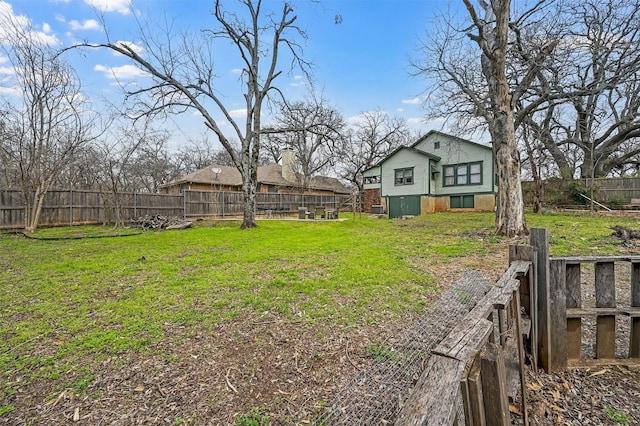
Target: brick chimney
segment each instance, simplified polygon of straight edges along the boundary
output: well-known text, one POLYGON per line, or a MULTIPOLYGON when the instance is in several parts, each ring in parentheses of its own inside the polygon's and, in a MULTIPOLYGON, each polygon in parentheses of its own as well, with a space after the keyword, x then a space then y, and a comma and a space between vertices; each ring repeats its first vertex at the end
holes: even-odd
POLYGON ((288 149, 284 149, 281 154, 282 172, 282 177, 289 182, 297 182, 297 177, 295 169, 295 151, 288 149))

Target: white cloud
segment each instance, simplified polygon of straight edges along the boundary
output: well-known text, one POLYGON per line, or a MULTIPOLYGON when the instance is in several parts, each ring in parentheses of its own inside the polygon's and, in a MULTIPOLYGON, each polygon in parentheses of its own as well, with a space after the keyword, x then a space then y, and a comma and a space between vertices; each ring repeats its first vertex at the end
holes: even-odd
POLYGON ((247 113, 246 109, 242 108, 244 109, 237 109, 229 111, 229 115, 233 118, 241 118, 246 116, 247 114, 247 113))
POLYGON ((66 22, 66 17, 65 19, 64 15, 58 14, 56 14, 54 18, 58 21, 63 23, 66 22))
POLYGON ((60 43, 56 36, 51 34, 51 27, 45 23, 42 26, 42 31, 33 30, 33 25, 29 18, 25 15, 16 15, 13 10, 12 6, 8 3, 0 0, 0 15, 6 18, 9 23, 9 28, 0 28, 0 40, 12 37, 11 27, 18 28, 25 30, 32 39, 41 43, 49 45, 56 45, 60 43))
POLYGON ((401 102, 404 104, 409 104, 414 105, 419 104, 423 101, 418 97, 414 97, 416 98, 408 99, 403 99, 401 102))
POLYGON ((131 13, 131 0, 85 0, 85 3, 101 12, 115 12, 119 13, 123 15, 127 15, 131 13))
POLYGON ((99 64, 94 67, 94 71, 102 72, 106 78, 112 79, 125 80, 129 80, 139 78, 144 78, 149 77, 149 74, 133 65, 125 65, 117 67, 109 67, 99 64))
MULTIPOLYGON (((4 66, 0 66, 0 95, 12 96, 19 97, 22 95, 20 88, 16 85, 14 80, 15 74, 15 70, 11 67, 4 66)), ((8 63, 8 59, 5 57, 0 57, 0 64, 8 63)))
POLYGON ((293 77, 293 79, 294 81, 290 83, 290 86, 293 87, 298 87, 305 86, 305 81, 304 81, 302 76, 298 75, 297 75, 293 77))
POLYGON ((57 45, 61 44, 59 40, 55 35, 51 34, 47 34, 43 32, 34 31, 30 33, 34 40, 40 41, 42 43, 48 45, 57 45))
POLYGON ((409 118, 407 119, 407 123, 411 125, 422 125, 426 123, 425 119, 423 118, 417 118, 413 117, 415 118, 409 118))
POLYGON ((87 19, 82 22, 76 21, 78 20, 73 20, 69 21, 69 24, 72 30, 99 30, 101 27, 97 20, 91 19, 87 19))
POLYGON ((234 74, 241 75, 243 71, 243 70, 239 68, 235 68, 230 71, 234 74))
POLYGON ((367 114, 371 116, 385 116, 389 114, 385 111, 383 110, 373 110, 371 111, 363 112, 357 115, 350 117, 345 120, 350 124, 354 124, 354 125, 367 123, 366 122, 368 121, 365 116, 365 114, 367 114))
POLYGON ((22 92, 15 86, 11 87, 0 87, 0 94, 4 96, 19 97, 22 95, 22 92))

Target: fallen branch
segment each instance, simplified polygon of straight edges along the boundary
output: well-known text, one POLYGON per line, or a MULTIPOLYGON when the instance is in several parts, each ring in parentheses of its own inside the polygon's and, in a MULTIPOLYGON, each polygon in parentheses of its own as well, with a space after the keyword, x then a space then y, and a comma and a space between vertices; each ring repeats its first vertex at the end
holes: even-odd
POLYGON ((238 393, 238 390, 234 387, 229 378, 229 374, 232 368, 231 366, 227 371, 226 375, 225 376, 227 385, 234 393, 238 393))

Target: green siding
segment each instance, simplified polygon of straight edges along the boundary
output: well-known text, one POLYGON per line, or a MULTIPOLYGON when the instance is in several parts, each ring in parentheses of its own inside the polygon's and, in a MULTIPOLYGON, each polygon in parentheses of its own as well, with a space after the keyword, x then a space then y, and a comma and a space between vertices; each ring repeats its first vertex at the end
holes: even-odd
POLYGON ((389 218, 398 218, 407 215, 411 215, 416 216, 420 215, 420 196, 394 196, 389 198, 389 218))

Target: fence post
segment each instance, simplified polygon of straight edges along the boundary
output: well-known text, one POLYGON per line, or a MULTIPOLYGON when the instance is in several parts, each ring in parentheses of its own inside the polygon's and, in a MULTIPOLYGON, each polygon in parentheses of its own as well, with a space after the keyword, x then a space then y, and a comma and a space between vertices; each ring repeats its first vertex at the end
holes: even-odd
MULTIPOLYGON (((632 264, 631 291, 631 306, 632 308, 640 309, 640 263, 634 261, 632 264)), ((631 316, 631 337, 629 358, 640 358, 640 317, 636 316, 631 316)))
POLYGON ((71 188, 69 191, 69 226, 73 226, 73 191, 71 188))
POLYGON ((482 381, 482 391, 484 398, 486 421, 487 425, 506 426, 510 425, 509 403, 507 389, 506 371, 503 359, 498 346, 492 343, 488 343, 482 351, 480 360, 482 381))
MULTIPOLYGON (((616 308, 614 262, 596 262, 595 269, 595 286, 596 308, 616 308)), ((611 359, 615 358, 615 329, 616 320, 615 315, 598 315, 596 322, 596 358, 601 359, 611 359)))
POLYGON ((567 325, 566 302, 566 261, 554 259, 550 261, 549 268, 549 284, 550 290, 548 303, 550 343, 549 344, 550 353, 549 354, 547 372, 567 370, 567 325))
POLYGON ((537 347, 537 353, 539 357, 539 361, 543 368, 548 371, 550 355, 550 331, 549 327, 550 319, 550 314, 548 309, 549 303, 549 264, 548 241, 548 229, 531 228, 530 243, 533 248, 535 253, 534 272, 535 279, 534 286, 534 301, 536 321, 534 328, 537 347))
POLYGON ((471 367, 461 383, 462 388, 465 414, 465 419, 471 426, 486 426, 484 406, 484 401, 482 391, 482 384, 480 368, 480 359, 478 354, 471 363, 471 367))
POLYGON ((186 220, 187 216, 187 190, 185 189, 183 189, 183 219, 186 220))

